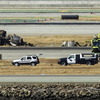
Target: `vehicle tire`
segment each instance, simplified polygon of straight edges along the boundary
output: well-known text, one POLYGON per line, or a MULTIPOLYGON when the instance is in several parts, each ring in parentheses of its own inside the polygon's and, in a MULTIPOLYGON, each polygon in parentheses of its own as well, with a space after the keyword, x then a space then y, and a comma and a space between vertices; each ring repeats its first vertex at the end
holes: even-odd
POLYGON ((18 64, 17 62, 13 65, 18 66, 19 66, 19 62, 18 64))
POLYGON ((100 62, 100 57, 98 57, 98 62, 100 62))
POLYGON ((62 67, 63 66, 66 66, 67 65, 66 62, 61 62, 62 67))
POLYGON ((36 64, 32 62, 31 65, 32 66, 36 66, 36 64))
POLYGON ((86 64, 87 65, 92 65, 91 61, 87 61, 86 64))

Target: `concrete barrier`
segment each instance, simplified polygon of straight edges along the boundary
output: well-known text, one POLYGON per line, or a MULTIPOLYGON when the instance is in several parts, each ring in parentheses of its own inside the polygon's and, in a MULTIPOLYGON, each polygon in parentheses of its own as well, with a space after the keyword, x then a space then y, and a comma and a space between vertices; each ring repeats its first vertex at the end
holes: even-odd
POLYGON ((0 0, 0 8, 71 8, 75 7, 73 8, 77 7, 75 8, 82 7, 80 8, 84 7, 82 8, 86 7, 90 7, 89 8, 93 7, 96 8, 94 7, 99 8, 100 6, 100 0, 91 0, 93 1, 89 0, 0 0))

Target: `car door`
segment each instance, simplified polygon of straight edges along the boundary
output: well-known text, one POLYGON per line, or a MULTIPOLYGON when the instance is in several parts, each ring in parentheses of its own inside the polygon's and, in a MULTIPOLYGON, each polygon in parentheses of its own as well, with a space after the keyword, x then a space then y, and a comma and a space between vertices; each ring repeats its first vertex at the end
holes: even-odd
POLYGON ((31 56, 28 56, 26 61, 28 65, 31 61, 32 59, 32 57, 31 56))
POLYGON ((68 64, 75 64, 76 62, 75 55, 72 55, 68 57, 67 60, 68 64))
POLYGON ((26 62, 26 57, 22 57, 19 63, 21 64, 25 64, 26 62))

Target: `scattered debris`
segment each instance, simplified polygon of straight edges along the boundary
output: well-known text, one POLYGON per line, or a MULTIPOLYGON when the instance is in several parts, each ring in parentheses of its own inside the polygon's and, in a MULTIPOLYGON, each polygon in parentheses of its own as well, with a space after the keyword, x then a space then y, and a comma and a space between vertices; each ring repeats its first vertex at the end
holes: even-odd
POLYGON ((19 36, 15 34, 9 34, 7 37, 6 33, 7 34, 5 30, 0 30, 0 45, 5 45, 18 46, 36 46, 30 43, 25 42, 22 40, 24 39, 19 36))
POLYGON ((62 41, 62 47, 79 47, 84 46, 82 47, 87 46, 87 44, 83 45, 79 44, 80 43, 73 40, 71 41, 62 41))

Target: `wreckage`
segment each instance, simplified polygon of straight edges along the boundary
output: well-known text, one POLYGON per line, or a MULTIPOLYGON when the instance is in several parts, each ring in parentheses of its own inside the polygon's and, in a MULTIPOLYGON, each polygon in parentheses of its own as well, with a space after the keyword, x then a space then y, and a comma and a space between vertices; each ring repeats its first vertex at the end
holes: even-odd
POLYGON ((2 30, 0 30, 0 45, 5 45, 6 39, 6 31, 2 30))
POLYGON ((4 30, 0 30, 0 45, 5 45, 18 46, 35 46, 33 44, 29 43, 23 41, 23 40, 24 39, 19 36, 15 34, 9 34, 7 37, 7 32, 4 30))
POLYGON ((62 41, 62 47, 84 47, 89 45, 87 44, 83 45, 79 44, 80 43, 73 40, 71 41, 62 41))

